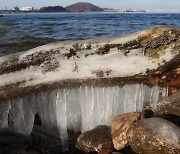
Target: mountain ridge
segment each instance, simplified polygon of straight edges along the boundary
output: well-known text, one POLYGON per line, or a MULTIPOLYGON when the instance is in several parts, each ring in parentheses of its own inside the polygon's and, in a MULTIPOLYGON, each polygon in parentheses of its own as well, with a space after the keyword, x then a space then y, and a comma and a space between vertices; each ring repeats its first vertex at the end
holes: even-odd
POLYGON ((71 5, 69 5, 65 7, 58 5, 60 6, 49 6, 40 8, 40 10, 38 11, 43 12, 100 12, 104 11, 103 9, 97 6, 87 2, 77 2, 79 3, 75 3, 71 5))
POLYGON ((103 9, 97 6, 87 2, 80 2, 73 4, 65 7, 66 10, 72 12, 102 12, 103 10, 103 9))

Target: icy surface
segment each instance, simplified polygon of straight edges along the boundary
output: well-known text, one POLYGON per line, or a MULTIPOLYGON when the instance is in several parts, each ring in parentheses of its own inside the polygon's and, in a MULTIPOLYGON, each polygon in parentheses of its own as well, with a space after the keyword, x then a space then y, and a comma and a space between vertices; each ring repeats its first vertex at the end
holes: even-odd
POLYGON ((33 94, 20 98, 13 99, 6 102, 0 102, 0 129, 6 128, 25 134, 30 134, 33 128, 35 115, 39 116, 42 122, 42 124, 38 127, 40 131, 55 137, 60 138, 63 146, 67 146, 68 136, 67 130, 77 133, 80 131, 84 132, 93 128, 98 125, 104 124, 109 125, 110 118, 116 115, 129 112, 137 111, 141 111, 146 104, 150 102, 156 106, 158 98, 167 95, 167 89, 156 86, 151 88, 145 85, 141 84, 132 84, 130 85, 126 85, 122 87, 117 86, 107 87, 100 87, 82 86, 70 89, 68 88, 64 88, 51 91, 41 92, 33 94))
POLYGON ((114 38, 91 40, 70 41, 60 42, 49 44, 32 49, 25 52, 19 53, 13 55, 9 55, 4 57, 0 57, 0 67, 1 65, 0 71, 5 72, 0 75, 0 87, 4 86, 23 82, 23 84, 19 84, 18 87, 23 87, 32 86, 40 84, 48 84, 52 82, 60 82, 64 80, 73 79, 95 79, 105 77, 103 78, 124 77, 131 76, 139 74, 146 75, 149 70, 154 70, 180 53, 170 46, 161 53, 158 58, 153 57, 149 57, 146 55, 144 55, 144 49, 140 47, 141 48, 126 50, 128 49, 124 49, 110 48, 109 52, 105 54, 98 54, 98 51, 103 48, 107 45, 114 44, 123 44, 128 43, 132 41, 137 41, 138 37, 150 34, 148 33, 153 33, 152 30, 146 30, 141 32, 130 34, 123 36, 114 38), (9 66, 17 68, 17 70, 8 71, 9 66), (46 55, 43 60, 40 63, 39 61, 40 56, 43 59, 41 55, 46 55), (98 72, 106 72, 101 76, 97 76, 98 72), (19 64, 25 68, 21 69, 17 67, 19 64), (88 45, 91 45, 91 48, 86 49, 88 45), (75 52, 72 56, 72 49, 75 52), (78 45, 78 49, 74 48, 78 45), (28 67, 23 66, 28 64, 28 67))

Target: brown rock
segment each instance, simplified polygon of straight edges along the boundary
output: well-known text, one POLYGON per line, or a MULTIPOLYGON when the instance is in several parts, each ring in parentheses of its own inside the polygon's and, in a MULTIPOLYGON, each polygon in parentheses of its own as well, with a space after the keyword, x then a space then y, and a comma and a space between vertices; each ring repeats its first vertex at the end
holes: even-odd
POLYGON ((173 94, 167 97, 165 97, 158 101, 158 102, 157 106, 147 106, 144 111, 145 111, 145 114, 147 110, 151 110, 154 114, 155 116, 159 115, 168 114, 172 114, 178 116, 180 116, 180 92, 176 92, 178 93, 173 93, 173 94))
POLYGON ((110 131, 110 127, 104 125, 100 125, 89 131, 82 133, 78 138, 76 143, 76 147, 79 149, 84 151, 85 152, 99 151, 103 149, 112 149, 113 147, 111 135, 110 131))
POLYGON ((26 150, 22 148, 16 148, 18 149, 14 149, 8 152, 10 154, 28 154, 26 150))
POLYGON ((171 86, 170 88, 169 86, 169 89, 170 93, 174 93, 178 92, 178 88, 176 87, 171 86))
MULTIPOLYGON (((35 151, 37 150, 31 149, 29 151, 28 149, 28 154, 39 154, 39 152, 35 151)), ((48 153, 49 152, 45 153, 48 154, 48 153)))
POLYGON ((133 150, 134 151, 138 153, 149 154, 176 154, 180 153, 180 128, 168 121, 161 118, 147 118, 149 119, 144 119, 140 120, 133 124, 133 126, 128 130, 127 134, 128 140, 130 145, 133 150))
POLYGON ((112 149, 103 149, 100 151, 99 152, 98 154, 112 154, 112 149))
POLYGON ((128 129, 129 129, 134 122, 140 119, 141 119, 141 113, 139 112, 136 112, 132 113, 128 113, 121 115, 115 116, 117 117, 112 118, 111 123, 111 131, 113 144, 115 148, 119 150, 124 148, 127 144, 128 143, 126 134, 128 129))

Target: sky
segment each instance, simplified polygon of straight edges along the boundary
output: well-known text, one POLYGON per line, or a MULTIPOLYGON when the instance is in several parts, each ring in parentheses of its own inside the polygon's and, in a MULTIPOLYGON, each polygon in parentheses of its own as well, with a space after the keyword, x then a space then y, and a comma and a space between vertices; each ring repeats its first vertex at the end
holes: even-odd
POLYGON ((0 9, 5 9, 5 7, 8 9, 13 9, 15 5, 16 6, 19 6, 17 7, 22 8, 24 6, 31 6, 35 8, 36 9, 38 9, 44 6, 51 6, 60 5, 66 7, 64 6, 70 5, 74 3, 81 2, 88 2, 103 8, 125 9, 134 9, 153 10, 162 10, 169 11, 176 10, 180 10, 180 0, 0 0, 0 9))

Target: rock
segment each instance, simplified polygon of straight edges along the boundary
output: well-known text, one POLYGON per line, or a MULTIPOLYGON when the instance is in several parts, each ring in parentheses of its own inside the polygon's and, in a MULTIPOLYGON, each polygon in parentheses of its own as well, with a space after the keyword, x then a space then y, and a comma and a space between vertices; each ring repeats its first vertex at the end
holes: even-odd
MULTIPOLYGON (((35 151, 37 150, 31 149, 27 151, 29 152, 27 153, 32 154, 39 154, 39 152, 35 151)), ((45 153, 48 154, 48 153, 49 152, 45 153)))
POLYGON ((168 121, 161 118, 146 118, 148 119, 144 119, 140 120, 133 124, 133 126, 128 130, 127 134, 128 140, 130 145, 133 150, 134 151, 138 153, 152 154, 171 154, 180 153, 180 128, 168 121))
POLYGON ((140 119, 141 119, 141 113, 139 112, 130 112, 132 113, 127 113, 113 117, 111 120, 111 133, 113 134, 123 126, 130 124, 131 124, 136 121, 140 119))
POLYGON ((129 145, 127 146, 123 149, 117 152, 121 152, 123 154, 136 154, 129 145))
POLYGON ((100 151, 99 152, 98 154, 112 154, 112 149, 103 149, 100 151))
POLYGON ((8 152, 10 154, 28 154, 28 153, 25 149, 21 148, 15 148, 17 149, 13 149, 8 152))
POLYGON ((167 97, 163 97, 162 99, 157 102, 159 103, 155 106, 150 105, 146 107, 144 111, 146 115, 146 113, 152 111, 155 116, 159 115, 170 114, 171 114, 175 115, 180 116, 180 92, 176 92, 178 93, 173 93, 173 94, 167 97))
POLYGON ((179 127, 180 127, 180 117, 172 114, 166 114, 157 116, 156 117, 162 118, 173 123, 179 127))
POLYGON ((5 146, 3 149, 3 153, 1 154, 39 154, 39 152, 38 152, 34 149, 30 149, 30 147, 24 144, 12 144, 5 146))
POLYGON ((42 46, 23 52, 10 55, 4 57, 0 57, 0 100, 5 100, 38 91, 56 86, 59 87, 70 85, 71 87, 77 85, 93 85, 95 81, 99 84, 108 86, 115 85, 122 83, 124 84, 128 82, 143 83, 150 85, 159 84, 167 86, 167 82, 173 87, 180 84, 173 85, 174 81, 179 81, 178 77, 180 60, 179 45, 180 43, 178 35, 180 31, 180 28, 168 26, 161 26, 145 30, 140 32, 114 38, 89 40, 72 41, 66 42, 66 41, 49 44, 42 46), (41 65, 48 63, 53 64, 53 61, 60 63, 53 70, 54 67, 48 71, 41 65), (128 64, 126 69, 124 68, 124 64, 128 64), (88 43, 89 47, 83 48, 85 47, 88 43), (172 71, 169 77, 169 71, 172 71), (104 64, 108 63, 108 67, 104 64), (21 74, 21 78, 19 78, 19 74, 21 74))
POLYGON ((84 151, 85 152, 99 151, 103 149, 112 149, 113 147, 111 136, 110 129, 109 127, 104 125, 100 125, 89 131, 82 133, 78 138, 76 143, 76 147, 79 149, 84 151))
POLYGON ((28 151, 22 148, 15 148, 17 149, 13 149, 8 152, 10 154, 39 154, 37 151, 33 150, 28 150, 28 151))
POLYGON ((153 100, 155 105, 160 92, 166 93, 167 91, 158 86, 180 88, 180 78, 178 78, 180 73, 180 56, 179 49, 180 41, 179 36, 180 28, 168 26, 160 26, 139 32, 118 37, 112 38, 88 40, 68 41, 57 42, 32 49, 25 52, 21 52, 5 56, 0 58, 0 102, 4 104, 10 103, 6 111, 1 110, 2 120, 0 126, 5 126, 9 129, 26 134, 30 134, 33 129, 34 119, 38 112, 40 119, 38 130, 42 133, 49 136, 60 137, 62 141, 66 142, 69 135, 67 131, 72 128, 77 132, 81 130, 85 131, 95 127, 100 120, 104 124, 108 122, 112 112, 115 113, 131 112, 137 109, 141 111, 143 107, 143 100, 148 95, 148 100, 153 100), (147 87, 145 85, 152 86, 152 88, 147 87), (63 121, 64 125, 60 126, 63 121), (66 112, 70 113, 67 116, 66 112), (56 109, 54 106, 58 106, 56 109))
POLYGON ((30 150, 28 151, 22 148, 15 148, 17 149, 13 149, 8 152, 10 154, 40 154, 38 152, 34 150, 30 150))
POLYGON ((124 148, 127 144, 128 143, 126 134, 128 129, 129 129, 134 122, 140 119, 141 119, 141 113, 139 112, 135 112, 133 113, 128 113, 116 116, 117 117, 112 118, 111 123, 111 131, 113 144, 115 148, 119 150, 124 148))
POLYGON ((3 146, 15 144, 21 144, 30 145, 30 137, 28 136, 26 136, 20 133, 15 132, 10 130, 2 129, 0 132, 0 146, 3 146))

